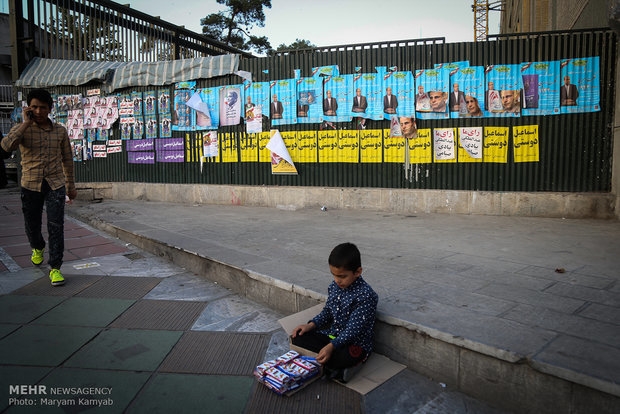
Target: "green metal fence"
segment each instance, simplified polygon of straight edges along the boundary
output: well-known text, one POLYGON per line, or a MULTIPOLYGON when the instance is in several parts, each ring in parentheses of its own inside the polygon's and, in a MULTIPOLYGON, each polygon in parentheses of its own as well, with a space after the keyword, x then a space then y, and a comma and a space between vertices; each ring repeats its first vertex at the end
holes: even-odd
MULTIPOLYGON (((522 35, 496 38, 491 41, 446 44, 438 40, 315 49, 270 57, 241 60, 240 69, 252 72, 255 82, 291 78, 295 69, 300 69, 303 76, 309 74, 312 67, 338 64, 342 73, 354 73, 355 67, 360 66, 367 72, 373 71, 375 66, 396 66, 403 71, 432 68, 434 64, 468 60, 472 66, 481 66, 595 56, 600 56, 601 91, 599 112, 508 118, 418 120, 418 128, 443 128, 452 127, 538 125, 540 142, 540 162, 515 163, 509 146, 508 163, 435 163, 414 165, 414 179, 406 179, 402 163, 295 163, 300 174, 288 176, 271 175, 270 163, 262 162, 200 163, 194 162, 141 165, 128 164, 126 153, 78 163, 76 167, 78 181, 89 182, 115 181, 296 186, 368 187, 500 191, 610 192, 611 186, 616 49, 616 34, 608 30, 600 30, 522 35)), ((198 88, 240 83, 238 76, 198 81, 198 88)), ((220 135, 230 132, 237 145, 244 136, 243 125, 219 128, 220 135)), ((280 131, 315 131, 320 127, 317 123, 279 126, 280 131)), ((367 129, 383 129, 388 127, 388 121, 369 121, 367 129)), ((55 93, 84 93, 86 88, 58 88, 55 93)), ((190 132, 189 143, 198 144, 199 134, 190 132)), ((354 124, 338 124, 339 129, 355 129, 354 124)), ((173 137, 186 137, 186 132, 173 132, 173 137)))

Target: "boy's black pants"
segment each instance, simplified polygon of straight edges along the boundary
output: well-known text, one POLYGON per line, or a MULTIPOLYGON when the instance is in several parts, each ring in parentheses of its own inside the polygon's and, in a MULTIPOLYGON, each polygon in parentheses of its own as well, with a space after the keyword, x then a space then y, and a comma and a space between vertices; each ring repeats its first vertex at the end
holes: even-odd
MULTIPOLYGON (((327 367, 334 370, 348 368, 354 366, 364 361, 369 354, 360 347, 356 345, 350 345, 335 349, 327 363, 327 367)), ((297 346, 304 348, 317 353, 325 346, 331 342, 331 338, 324 334, 314 331, 310 331, 292 338, 292 343, 297 346)))

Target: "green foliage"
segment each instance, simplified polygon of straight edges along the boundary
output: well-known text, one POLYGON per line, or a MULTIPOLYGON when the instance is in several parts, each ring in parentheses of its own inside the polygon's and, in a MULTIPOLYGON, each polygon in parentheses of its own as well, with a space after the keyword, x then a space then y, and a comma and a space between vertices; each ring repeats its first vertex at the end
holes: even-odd
POLYGON ((254 50, 259 53, 264 53, 270 50, 271 46, 268 40, 265 36, 258 37, 250 34, 251 29, 255 26, 264 27, 265 17, 263 7, 271 8, 271 0, 217 0, 218 3, 226 6, 228 10, 211 14, 201 19, 202 30, 205 35, 239 49, 247 51, 254 50))
POLYGON ((75 54, 74 58, 95 61, 120 61, 124 60, 123 46, 119 41, 117 36, 118 32, 112 23, 103 19, 86 16, 79 16, 67 9, 59 8, 59 19, 52 17, 47 25, 49 31, 53 42, 57 39, 66 47, 71 51, 75 50, 75 54))
POLYGON ((316 47, 316 45, 312 43, 308 40, 302 39, 297 38, 294 42, 289 45, 284 44, 280 44, 275 50, 270 51, 269 55, 273 55, 275 51, 276 52, 280 52, 290 50, 300 50, 312 48, 316 47))

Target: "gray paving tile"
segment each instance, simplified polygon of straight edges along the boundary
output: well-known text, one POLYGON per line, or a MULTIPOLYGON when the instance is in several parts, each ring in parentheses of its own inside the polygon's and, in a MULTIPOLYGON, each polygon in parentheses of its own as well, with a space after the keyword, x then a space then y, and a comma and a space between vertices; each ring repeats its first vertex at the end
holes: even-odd
POLYGON ((590 340, 561 335, 540 352, 533 357, 533 363, 540 369, 554 374, 571 381, 591 383, 588 378, 608 382, 612 386, 620 383, 620 349, 590 340))
POLYGON ((117 329, 110 329, 103 332, 76 353, 65 363, 65 367, 121 370, 134 371, 153 371, 158 367, 183 333, 181 332, 138 330, 117 329))
POLYGON ((0 323, 26 324, 67 299, 64 297, 38 296, 26 295, 6 295, 0 297, 0 323))
POLYGON ((556 295, 600 304, 620 308, 620 293, 616 293, 601 289, 590 288, 582 286, 573 285, 565 283, 557 283, 544 291, 556 295))
MULTIPOLYGON (((525 325, 541 328, 586 339, 595 339, 596 342, 600 342, 612 346, 618 346, 620 343, 620 326, 613 324, 594 320, 577 315, 563 313, 555 311, 542 307, 538 307, 527 305, 519 305, 503 315, 504 318, 518 322, 525 325)), ((615 321, 620 324, 620 319, 615 321)))
POLYGON ((552 294, 552 293, 543 292, 507 285, 500 283, 492 283, 476 291, 477 293, 491 297, 535 306, 540 306, 566 313, 571 313, 575 311, 585 304, 585 300, 575 299, 552 294))
POLYGON ((155 376, 146 386, 131 406, 129 412, 134 413, 144 413, 148 414, 161 412, 190 413, 207 412, 220 413, 243 413, 254 383, 253 379, 248 377, 208 375, 166 374, 160 373, 155 376))
POLYGON ((85 344, 99 332, 98 328, 62 326, 23 326, 0 341, 0 364, 12 364, 36 366, 57 366, 85 344))
POLYGON ((620 310, 618 307, 614 307, 597 304, 593 303, 588 305, 584 308, 580 310, 578 314, 581 316, 592 319, 617 325, 620 325, 620 310))
POLYGON ((145 299, 168 300, 201 301, 204 302, 211 301, 233 294, 233 292, 197 275, 190 273, 183 273, 170 276, 161 281, 159 284, 144 297, 145 299))
POLYGON ((192 327, 192 330, 201 331, 227 331, 250 332, 271 332, 281 328, 277 321, 284 316, 268 308, 238 296, 228 296, 209 303, 207 305, 192 327))
POLYGON ((39 383, 49 387, 46 389, 61 388, 67 390, 79 388, 84 389, 95 389, 102 393, 93 395, 75 394, 70 393, 59 395, 46 394, 39 399, 39 405, 44 412, 80 412, 84 411, 101 412, 122 412, 134 398, 149 378, 150 373, 138 372, 116 371, 70 368, 56 368, 39 383), (53 406, 61 401, 69 405, 53 410, 53 406))
POLYGON ((140 300, 109 325, 113 327, 117 328, 138 329, 165 330, 172 331, 181 331, 189 329, 205 307, 205 302, 140 300))
POLYGON ((457 307, 430 301, 425 298, 412 296, 408 294, 401 294, 384 299, 379 304, 379 310, 388 315, 394 315, 398 318, 411 322, 424 328, 431 328, 442 333, 442 339, 454 344, 464 339, 469 340, 467 347, 480 352, 508 359, 520 356, 532 355, 543 347, 557 335, 551 331, 528 326, 509 320, 473 312, 465 308, 457 307), (459 314, 458 319, 453 316, 459 314))
POLYGON ((51 371, 52 367, 40 367, 18 366, 0 366, 0 410, 3 410, 9 406, 9 399, 11 396, 9 393, 9 386, 14 385, 19 385, 23 384, 28 385, 33 385, 38 383, 40 379, 46 375, 51 371))
POLYGON ((68 299, 53 309, 47 312, 32 322, 33 324, 50 325, 60 325, 83 326, 103 327, 107 326, 126 310, 135 302, 134 300, 102 298, 89 298, 73 297, 68 299))

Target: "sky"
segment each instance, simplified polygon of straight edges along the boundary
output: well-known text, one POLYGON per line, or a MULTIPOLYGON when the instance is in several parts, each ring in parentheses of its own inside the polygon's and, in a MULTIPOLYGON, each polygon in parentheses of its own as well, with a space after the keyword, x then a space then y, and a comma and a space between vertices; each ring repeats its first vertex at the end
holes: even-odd
MULTIPOLYGON (((266 35, 274 49, 281 44, 290 44, 298 38, 307 40, 318 46, 324 46, 437 37, 445 37, 447 42, 472 42, 474 38, 474 18, 471 6, 474 0, 390 0, 386 1, 350 0, 272 0, 272 9, 264 9, 266 17, 265 27, 255 27, 250 33, 260 36, 266 35)), ((213 0, 126 0, 132 8, 161 18, 171 23, 184 26, 190 30, 201 33, 200 19, 226 8, 213 0)), ((491 11, 489 15, 489 34, 499 33, 499 22, 500 12, 491 11)))

